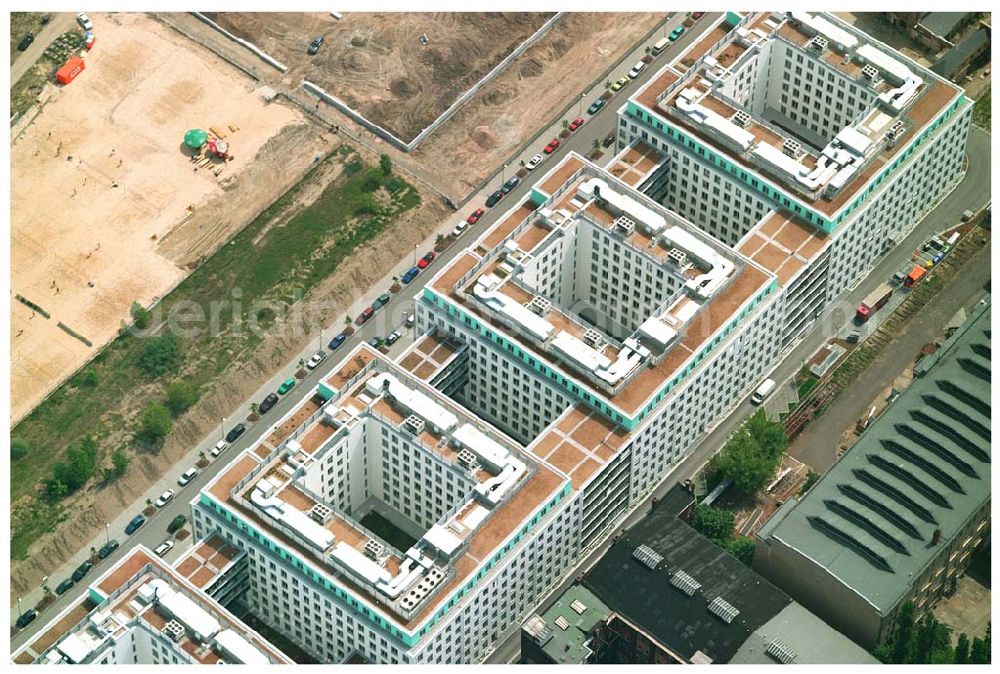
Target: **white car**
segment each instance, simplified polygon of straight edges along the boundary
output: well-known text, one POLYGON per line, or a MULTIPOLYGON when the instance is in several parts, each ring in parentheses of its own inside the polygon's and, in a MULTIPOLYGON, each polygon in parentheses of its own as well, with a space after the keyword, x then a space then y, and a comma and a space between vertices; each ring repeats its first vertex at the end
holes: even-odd
POLYGON ((187 485, 197 476, 199 472, 197 468, 192 467, 183 473, 181 477, 179 478, 178 483, 182 487, 187 485))
POLYGON ((387 345, 391 345, 400 339, 401 335, 398 331, 394 331, 386 337, 385 344, 387 345))
POLYGON ((166 540, 154 549, 154 553, 158 556, 162 557, 170 551, 174 546, 174 540, 166 540))
POLYGON ((306 367, 311 370, 316 368, 326 357, 325 351, 318 351, 306 362, 306 367))
POLYGON ((165 506, 174 496, 174 490, 167 490, 156 500, 155 505, 157 508, 161 508, 165 506))
POLYGON ((455 227, 452 231, 452 235, 456 238, 460 236, 465 232, 468 227, 468 223, 465 221, 460 221, 455 227))
POLYGON ((93 29, 93 23, 86 14, 81 12, 77 14, 76 19, 79 24, 85 31, 89 31, 93 29))
POLYGON ((212 457, 217 457, 228 447, 228 443, 224 440, 219 440, 210 452, 212 457))
POLYGON ((537 154, 533 157, 526 163, 525 168, 529 170, 532 170, 542 163, 544 159, 544 156, 540 154, 537 154))

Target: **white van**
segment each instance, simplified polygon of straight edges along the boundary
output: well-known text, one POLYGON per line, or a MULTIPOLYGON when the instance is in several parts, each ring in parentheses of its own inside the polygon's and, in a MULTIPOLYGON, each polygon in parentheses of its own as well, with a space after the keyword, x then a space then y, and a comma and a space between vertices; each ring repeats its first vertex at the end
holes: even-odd
POLYGON ((628 75, 629 78, 634 79, 638 77, 640 73, 644 70, 646 64, 641 61, 638 61, 629 72, 628 75))
POLYGON ((774 390, 776 387, 776 382, 771 379, 767 379, 758 386, 751 396, 751 402, 756 405, 760 405, 774 390))
POLYGON ((669 39, 665 37, 658 41, 652 46, 651 50, 652 56, 657 56, 662 53, 669 44, 669 39))

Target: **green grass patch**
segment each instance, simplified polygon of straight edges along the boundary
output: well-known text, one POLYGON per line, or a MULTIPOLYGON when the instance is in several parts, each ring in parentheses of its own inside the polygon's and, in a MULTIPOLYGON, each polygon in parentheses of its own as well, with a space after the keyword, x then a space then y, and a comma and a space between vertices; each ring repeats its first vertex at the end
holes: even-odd
MULTIPOLYGON (((143 353, 148 357, 149 338, 123 334, 113 341, 86 367, 87 377, 75 377, 61 386, 11 431, 28 445, 29 451, 11 465, 11 502, 33 495, 40 481, 49 475, 53 466, 80 437, 91 436, 101 445, 101 466, 109 465, 112 448, 101 443, 150 401, 148 397, 129 410, 124 397, 138 386, 155 385, 159 395, 150 396, 156 402, 165 401, 167 386, 179 380, 200 391, 231 364, 247 361, 262 338, 248 327, 258 318, 260 305, 279 314, 288 314, 291 305, 331 273, 359 247, 366 245, 404 213, 420 204, 420 194, 406 182, 389 198, 375 199, 362 183, 372 175, 358 154, 348 147, 323 161, 302 181, 275 202, 161 301, 159 316, 166 317, 186 306, 199 306, 205 316, 196 333, 178 335, 180 356, 175 368, 139 367, 143 353), (341 173, 310 206, 292 211, 294 201, 305 182, 319 178, 318 169, 331 161, 357 167, 341 173), (207 329, 214 303, 217 307, 217 331, 207 329), (359 204, 370 205, 374 200, 374 212, 356 217, 359 204)), ((124 424, 127 430, 139 430, 135 420, 124 424)), ((13 536, 22 536, 15 517, 13 536)))
POLYGON ((991 127, 991 88, 987 88, 976 101, 973 108, 972 117, 973 123, 990 132, 991 127))

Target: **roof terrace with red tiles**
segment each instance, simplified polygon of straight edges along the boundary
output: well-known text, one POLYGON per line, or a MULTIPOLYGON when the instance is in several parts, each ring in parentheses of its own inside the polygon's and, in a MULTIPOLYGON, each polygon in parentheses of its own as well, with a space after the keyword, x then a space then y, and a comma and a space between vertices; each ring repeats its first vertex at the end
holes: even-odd
MULTIPOLYGON (((482 236, 493 246, 478 245, 475 252, 458 257, 431 281, 431 288, 489 323, 492 330, 507 333, 530 353, 554 369, 560 370, 629 415, 634 414, 717 332, 773 280, 765 269, 700 232, 695 226, 649 199, 573 152, 541 179, 532 191, 545 200, 528 217, 517 216, 518 226, 504 228, 505 238, 490 230, 482 236), (671 296, 627 339, 620 341, 600 332, 521 280, 522 274, 536 264, 540 251, 571 228, 584 222, 612 233, 635 252, 676 277, 681 290, 671 296), (524 251, 521 244, 529 232, 534 248, 524 251)), ((653 158, 639 145, 626 159, 634 165, 653 158)), ((568 455, 559 467, 570 467, 568 455)), ((577 251, 577 257, 590 253, 577 251)))
POLYGON ((737 250, 744 255, 777 276, 780 285, 785 286, 803 269, 824 250, 829 243, 829 237, 822 231, 788 213, 774 211, 766 216, 759 225, 750 231, 738 245, 737 250))
MULTIPOLYGON (((284 446, 263 460, 255 452, 244 452, 205 488, 216 501, 329 574, 331 580, 350 589, 406 629, 413 629, 481 564, 487 562, 496 546, 523 526, 525 518, 558 494, 569 477, 538 461, 517 444, 411 374, 409 369, 386 359, 366 345, 358 345, 324 382, 322 413, 293 431, 284 446), (459 501, 408 550, 398 551, 306 486, 310 474, 318 469, 331 444, 304 453, 295 446, 320 426, 327 426, 338 439, 355 429, 360 442, 364 440, 357 423, 380 423, 404 433, 410 443, 461 470, 472 487, 464 502, 459 501)), ((433 336, 420 341, 411 353, 445 358, 455 347, 433 336)), ((217 556, 211 547, 183 559, 184 573, 196 578, 200 564, 191 559, 217 556)))
MULTIPOLYGON (((838 212, 890 163, 892 157, 918 136, 920 131, 962 94, 959 88, 832 16, 802 12, 760 12, 749 15, 736 27, 721 23, 695 43, 672 65, 665 66, 660 75, 630 99, 746 167, 777 180, 813 208, 828 217, 838 212), (828 141, 821 151, 810 149, 810 142, 764 120, 722 92, 731 90, 726 85, 751 61, 756 59, 769 41, 780 41, 807 58, 815 58, 839 72, 842 77, 872 95, 868 110, 828 141)), ((758 76, 759 81, 780 80, 782 59, 771 57, 772 67, 758 76)))
MULTIPOLYGON (((291 664, 289 658, 205 593, 195 584, 140 545, 98 578, 80 598, 53 620, 15 654, 15 662, 26 664, 92 664, 116 642, 140 628, 157 634, 170 632, 169 642, 185 653, 191 664, 291 664)), ((210 560, 218 556, 233 557, 231 547, 218 540, 200 542, 194 549, 210 560)), ((150 662, 111 660, 117 664, 154 664, 150 662)), ((123 653, 131 653, 133 649, 117 649, 123 653)))

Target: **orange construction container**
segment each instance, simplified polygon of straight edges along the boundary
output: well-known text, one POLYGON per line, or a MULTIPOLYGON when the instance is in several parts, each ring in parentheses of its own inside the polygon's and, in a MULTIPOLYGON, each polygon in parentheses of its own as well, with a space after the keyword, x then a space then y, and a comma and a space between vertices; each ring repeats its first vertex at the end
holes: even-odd
POLYGON ((914 266, 911 271, 904 280, 904 287, 910 287, 919 281, 926 273, 926 269, 919 264, 914 266))
POLYGON ((67 84, 73 81, 85 68, 84 60, 77 56, 69 59, 56 73, 56 80, 61 84, 67 84))

